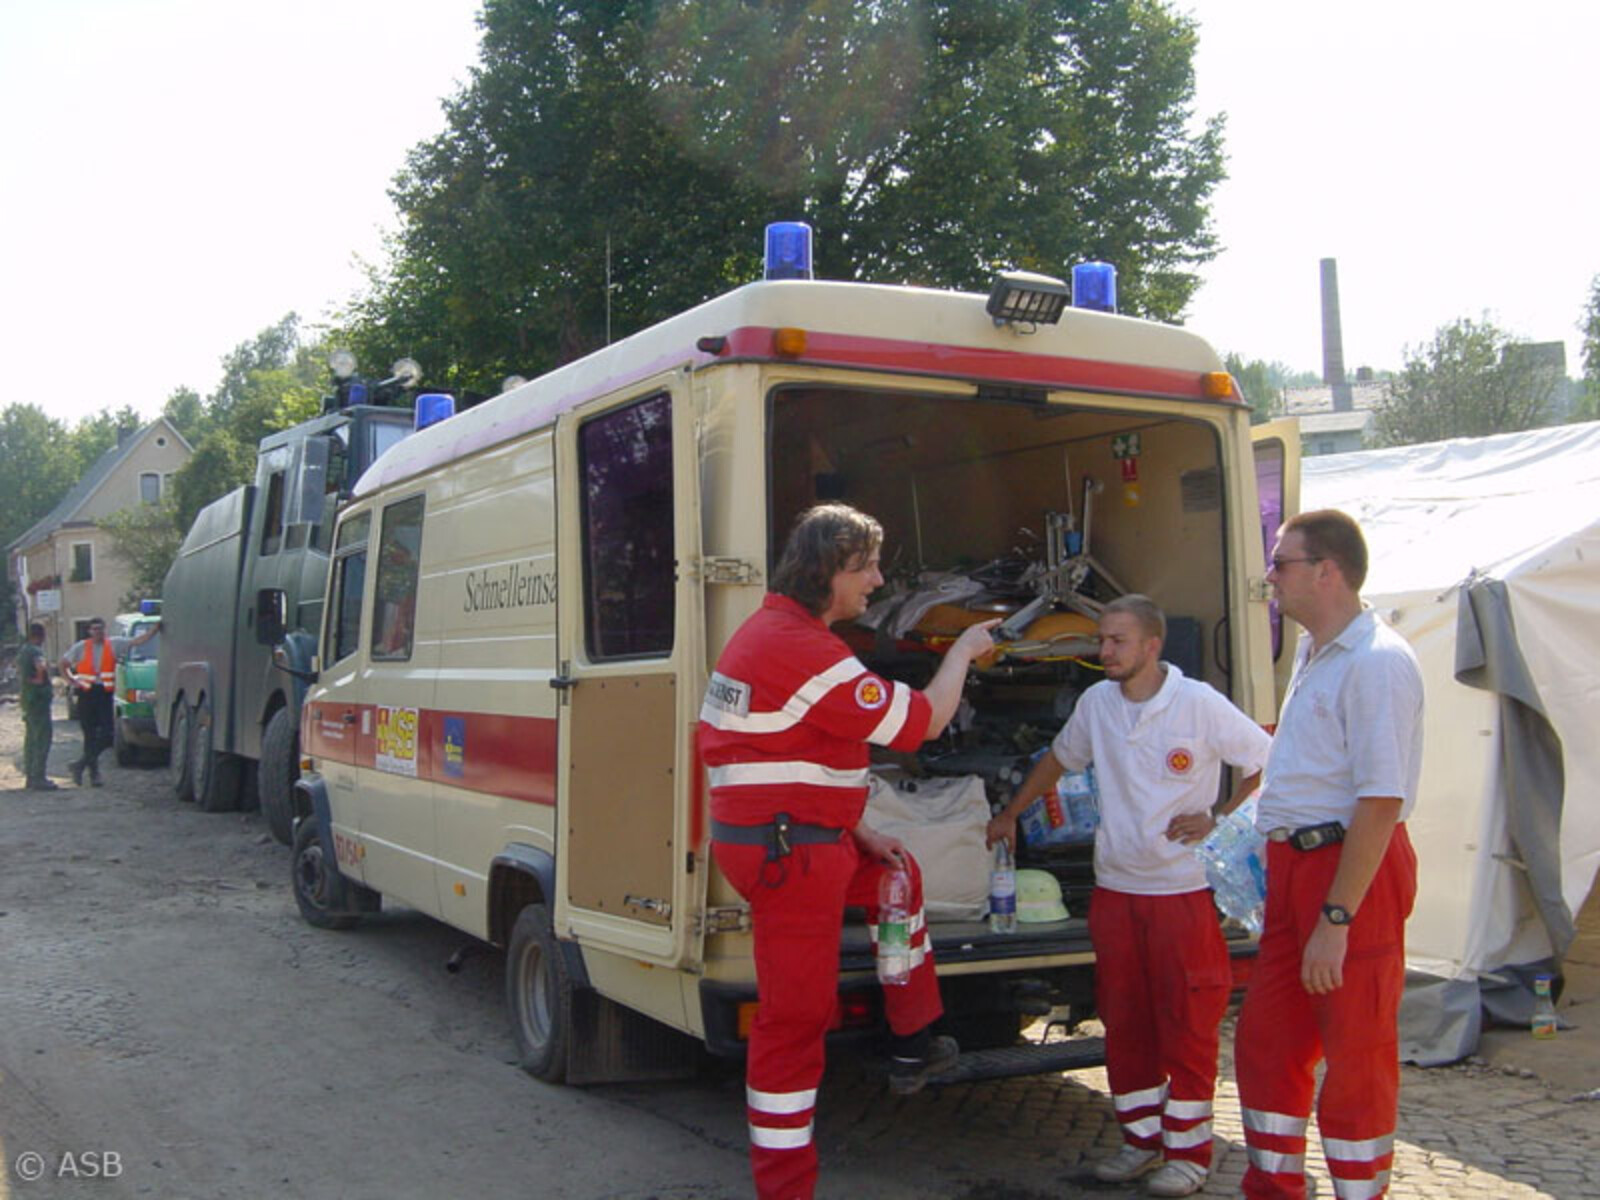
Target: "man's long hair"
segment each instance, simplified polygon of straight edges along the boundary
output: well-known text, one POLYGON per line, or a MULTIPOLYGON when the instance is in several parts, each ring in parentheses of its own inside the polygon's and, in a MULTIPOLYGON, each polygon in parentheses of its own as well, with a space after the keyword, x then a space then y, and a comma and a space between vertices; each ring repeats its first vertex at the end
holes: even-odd
POLYGON ((842 570, 854 569, 863 563, 882 544, 882 527, 875 519, 845 504, 829 503, 812 507, 800 515, 792 529, 782 555, 773 572, 771 589, 792 599, 817 616, 821 614, 831 598, 833 577, 842 570))

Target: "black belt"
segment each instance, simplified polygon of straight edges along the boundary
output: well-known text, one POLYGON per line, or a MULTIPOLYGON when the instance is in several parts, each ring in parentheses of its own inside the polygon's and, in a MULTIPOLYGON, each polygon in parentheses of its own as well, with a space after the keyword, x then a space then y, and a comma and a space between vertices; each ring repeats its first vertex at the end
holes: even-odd
POLYGON ((1287 843, 1297 850, 1308 851, 1343 842, 1345 835, 1345 828, 1340 822, 1335 821, 1316 825, 1303 827, 1293 830, 1283 827, 1272 829, 1266 836, 1271 841, 1287 843))
POLYGON ((730 844, 766 846, 769 852, 768 859, 775 859, 787 856, 795 844, 827 844, 839 841, 846 831, 840 828, 792 822, 788 814, 775 814, 769 823, 758 825, 735 825, 712 819, 711 830, 713 840, 730 844))

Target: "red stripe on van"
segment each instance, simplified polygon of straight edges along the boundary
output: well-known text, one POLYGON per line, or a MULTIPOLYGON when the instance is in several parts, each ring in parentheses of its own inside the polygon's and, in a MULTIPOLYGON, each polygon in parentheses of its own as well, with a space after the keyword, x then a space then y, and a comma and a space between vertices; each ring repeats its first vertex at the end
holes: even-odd
POLYGON ((1050 388, 1152 396, 1239 406, 1243 400, 1215 401, 1204 396, 1202 372, 1022 352, 806 331, 806 351, 795 360, 782 357, 774 350, 772 328, 742 327, 728 334, 728 346, 721 357, 780 361, 799 361, 809 364, 886 369, 903 373, 1050 388))
MULTIPOLYGON (((418 714, 414 761, 416 778, 459 789, 552 806, 556 803, 557 727, 556 719, 485 713, 468 713, 423 709, 418 714), (445 742, 447 730, 460 753, 447 753, 445 742)), ((350 763, 369 770, 378 770, 378 706, 334 701, 310 703, 301 736, 310 755, 350 763)))

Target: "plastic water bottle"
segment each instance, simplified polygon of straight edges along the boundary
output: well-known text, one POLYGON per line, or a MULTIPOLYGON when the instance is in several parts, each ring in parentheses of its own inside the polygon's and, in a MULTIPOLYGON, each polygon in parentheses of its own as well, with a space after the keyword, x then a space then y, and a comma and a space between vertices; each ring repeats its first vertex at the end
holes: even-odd
POLYGON ((885 869, 880 877, 878 902, 877 975, 880 985, 899 986, 908 984, 911 972, 910 925, 911 881, 908 872, 901 866, 885 869))
POLYGON ((1084 842, 1093 840, 1099 824, 1099 814, 1096 782, 1092 766, 1081 772, 1064 772, 1058 784, 1058 788, 1067 809, 1067 823, 1071 830, 1073 840, 1084 842))
POLYGON ((1253 934, 1261 934, 1264 925, 1265 871, 1263 853, 1264 839, 1254 828, 1255 802, 1253 797, 1238 809, 1219 820, 1211 833, 1196 846, 1195 853, 1203 864, 1218 907, 1225 915, 1237 921, 1253 934))
POLYGON ((1531 1032, 1533 1037, 1541 1039, 1555 1038, 1558 1029, 1557 1018, 1551 992, 1552 980, 1550 975, 1540 974, 1534 980, 1534 1005, 1531 1021, 1531 1032))
POLYGON ((994 844, 990 884, 990 905, 989 924, 992 932, 1002 934, 1016 933, 1017 927, 1016 900, 1016 875, 1013 856, 1008 843, 1004 838, 994 844))

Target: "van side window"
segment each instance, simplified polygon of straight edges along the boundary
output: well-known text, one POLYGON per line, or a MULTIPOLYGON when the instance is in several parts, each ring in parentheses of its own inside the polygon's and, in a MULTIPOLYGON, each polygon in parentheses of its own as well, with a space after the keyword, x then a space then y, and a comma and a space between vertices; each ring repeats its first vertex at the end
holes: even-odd
POLYGON ((674 516, 670 395, 661 394, 592 419, 578 430, 583 483, 584 595, 587 653, 594 660, 666 655, 672 650, 675 600, 674 516))
POLYGON ((326 640, 330 650, 328 662, 339 661, 359 649, 370 514, 363 513, 340 526, 329 607, 329 632, 326 640))
POLYGON ((272 473, 269 479, 262 530, 260 554, 264 556, 276 554, 282 546, 285 512, 285 472, 280 470, 272 473))
POLYGON ((423 513, 423 497, 418 495, 388 506, 384 511, 376 575, 376 596, 370 658, 375 661, 405 661, 410 659, 414 637, 423 513))

